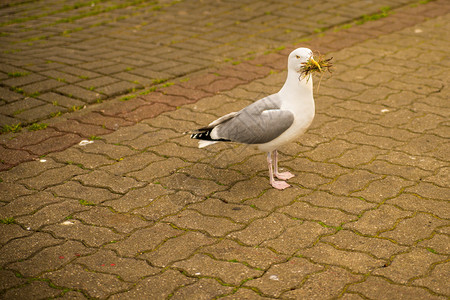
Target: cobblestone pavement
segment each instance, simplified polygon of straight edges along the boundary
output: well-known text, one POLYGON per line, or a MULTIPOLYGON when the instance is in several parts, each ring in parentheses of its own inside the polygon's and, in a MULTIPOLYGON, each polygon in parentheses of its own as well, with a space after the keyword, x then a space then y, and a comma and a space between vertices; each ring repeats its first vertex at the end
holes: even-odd
POLYGON ((172 84, 173 80, 188 76, 225 62, 238 63, 262 53, 305 38, 311 34, 339 24, 347 23, 361 16, 380 13, 380 6, 385 10, 413 3, 418 0, 394 0, 372 1, 351 0, 322 1, 277 1, 269 2, 252 0, 198 3, 189 1, 100 0, 84 1, 75 0, 23 1, 1 1, 0 10, 0 125, 27 125, 64 112, 78 110, 87 104, 99 102, 134 91, 146 93, 151 86, 172 84))
MULTIPOLYGON (((373 15, 312 37, 299 44, 284 44, 279 31, 265 45, 264 30, 252 40, 245 37, 241 41, 251 45, 256 57, 244 61, 246 46, 231 42, 203 67, 203 72, 186 75, 172 85, 133 93, 98 104, 49 120, 45 129, 0 135, 2 167, 0 174, 0 297, 4 299, 63 298, 136 299, 329 299, 448 299, 450 213, 449 196, 449 65, 448 61, 450 10, 446 1, 424 1, 421 5, 401 7, 386 15, 373 15), (285 80, 286 54, 302 44, 333 58, 336 68, 333 74, 315 78, 316 117, 311 128, 300 140, 281 149, 281 166, 298 175, 288 182, 294 186, 281 192, 268 185, 265 155, 249 147, 224 144, 201 149, 183 133, 245 106, 263 96, 277 91, 285 80), (269 44, 278 49, 272 53, 258 54, 269 44), (232 57, 235 64, 218 64, 224 57, 232 57)), ((89 41, 91 46, 113 41, 120 24, 145 27, 143 16, 153 11, 174 30, 166 39, 174 41, 176 28, 195 19, 185 2, 157 5, 136 1, 131 4, 146 6, 145 12, 110 2, 93 1, 106 12, 90 17, 91 24, 77 31, 78 18, 68 9, 54 7, 58 14, 22 12, 23 21, 49 33, 52 24, 64 18, 73 18, 73 23, 62 23, 58 30, 73 30, 65 34, 54 29, 52 37, 43 41, 55 44, 55 57, 62 58, 68 40, 77 45, 88 45, 79 36, 94 32, 98 22, 106 36, 89 41), (116 15, 118 21, 110 22, 100 17, 106 14, 116 15), (123 11, 129 12, 129 18, 121 18, 123 11)), ((213 13, 205 20, 206 28, 224 22, 224 28, 248 28, 249 37, 253 27, 286 29, 276 16, 284 10, 297 17, 302 10, 289 9, 289 2, 254 9, 260 12, 275 11, 245 21, 246 14, 230 8, 239 3, 218 4, 217 12, 220 16, 229 14, 241 22, 228 24, 213 13)), ((85 63, 111 60, 112 66, 140 60, 116 42, 118 56, 105 57, 106 51, 90 55, 94 60, 84 62, 74 49, 62 68, 85 63)), ((25 69, 31 74, 2 79, 4 95, 12 95, 4 82, 35 76, 42 78, 46 69, 25 69)), ((59 87, 72 88, 92 79, 81 78, 73 83, 55 80, 64 84, 37 95, 33 101, 46 94, 60 95, 59 87)), ((351 12, 356 8, 376 9, 367 1, 356 1, 345 7, 334 1, 344 11, 351 12)), ((163 72, 176 68, 171 58, 154 53, 163 72)), ((203 50, 187 48, 179 51, 200 65, 203 50)), ((17 16, 2 17, 3 26, 15 31, 17 16)), ((117 73, 153 72, 150 65, 117 73)), ((24 43, 22 53, 35 60, 32 48, 24 43)), ((14 62, 14 44, 10 43, 11 50, 1 57, 14 62)), ((5 99, 3 107, 20 101, 23 94, 17 93, 15 102, 5 99)), ((325 11, 318 19, 336 23, 325 11)), ((173 49, 177 43, 165 44, 160 49, 173 49)), ((146 45, 130 38, 130 46, 146 45)), ((1 9, 18 11, 19 5, 1 9)), ((23 2, 26 7, 42 2, 23 2)), ((79 7, 88 14, 91 7, 79 7)), ((49 65, 60 66, 55 58, 49 65)), ((97 77, 117 78, 110 74, 97 77)), ((200 38, 192 46, 201 46, 200 38)), ((301 24, 298 18, 292 29, 301 24)), ((67 98, 85 103, 83 99, 67 98)))

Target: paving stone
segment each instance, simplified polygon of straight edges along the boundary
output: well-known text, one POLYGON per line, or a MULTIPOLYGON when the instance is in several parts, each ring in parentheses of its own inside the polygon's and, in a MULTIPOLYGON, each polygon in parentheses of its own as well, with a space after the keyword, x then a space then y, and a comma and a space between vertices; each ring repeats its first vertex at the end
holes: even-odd
POLYGON ((362 234, 375 236, 382 231, 386 231, 392 229, 398 220, 412 215, 412 213, 407 211, 403 211, 399 209, 389 205, 382 205, 375 210, 366 211, 356 222, 346 224, 342 227, 356 230, 362 234), (378 219, 378 222, 374 221, 378 219))
POLYGON ((106 155, 112 159, 116 160, 120 160, 120 159, 130 155, 136 154, 136 152, 132 150, 127 147, 118 145, 108 144, 103 141, 99 140, 94 140, 94 142, 83 146, 79 146, 82 151, 86 153, 99 154, 106 155))
POLYGON ((0 182, 0 189, 2 190, 2 194, 0 196, 0 201, 5 202, 10 202, 14 199, 20 196, 30 194, 34 191, 32 191, 24 187, 23 185, 6 182, 0 182))
POLYGON ((450 239, 447 235, 437 234, 436 234, 429 240, 425 240, 420 242, 419 245, 426 247, 429 251, 433 251, 437 252, 441 254, 446 254, 448 255, 450 251, 450 242, 449 244, 450 239))
POLYGON ((95 126, 93 125, 80 123, 74 120, 70 120, 63 122, 59 122, 51 126, 57 130, 57 131, 74 133, 86 138, 90 138, 92 136, 97 136, 109 133, 111 132, 109 129, 103 128, 99 126, 95 126))
POLYGON ((23 95, 20 94, 12 91, 6 88, 2 87, 0 87, 0 99, 6 100, 8 102, 12 102, 19 99, 23 98, 23 95))
POLYGON ((47 170, 56 168, 64 166, 50 159, 43 162, 36 160, 28 162, 23 163, 6 172, 2 172, 1 177, 4 182, 13 183, 18 181, 18 180, 36 176, 37 175, 47 170))
POLYGON ((212 181, 206 180, 198 180, 192 177, 190 177, 180 173, 174 173, 174 174, 164 178, 160 179, 161 186, 174 190, 188 191, 193 193, 194 195, 211 194, 215 192, 220 191, 225 189, 225 187, 216 183, 212 181))
POLYGON ((91 186, 95 187, 106 188, 115 193, 124 194, 130 190, 130 189, 144 186, 144 184, 133 179, 129 177, 124 177, 111 174, 103 171, 99 171, 95 170, 90 173, 86 173, 75 177, 73 179, 81 182, 85 186, 91 186))
POLYGON ((41 81, 23 86, 21 87, 25 93, 32 94, 36 93, 40 93, 51 90, 66 85, 65 83, 52 79, 48 79, 41 81))
POLYGON ((130 191, 124 196, 120 197, 119 199, 111 200, 104 202, 104 205, 111 207, 115 210, 113 211, 123 212, 140 211, 139 208, 144 208, 151 204, 155 199, 166 193, 165 189, 159 185, 150 184, 144 187, 135 189, 130 191))
POLYGON ((4 290, 9 289, 13 287, 18 286, 25 283, 27 281, 23 278, 20 278, 16 276, 14 272, 5 270, 0 270, 0 272, 2 280, 0 284, 0 290, 4 290))
POLYGON ((25 123, 27 124, 34 123, 40 120, 45 119, 51 118, 54 114, 65 110, 59 107, 52 104, 48 104, 46 103, 42 105, 34 107, 22 112, 18 113, 16 116, 20 119, 25 123))
POLYGON ((93 226, 85 225, 78 220, 74 220, 70 218, 72 216, 66 216, 69 217, 67 220, 57 224, 45 226, 42 230, 46 232, 50 232, 54 235, 61 238, 67 239, 71 239, 81 241, 89 247, 98 247, 105 244, 116 241, 122 237, 119 234, 115 233, 109 229, 102 227, 93 226))
POLYGON ((38 144, 52 137, 59 136, 63 135, 63 133, 58 132, 51 128, 46 128, 46 129, 38 131, 27 132, 23 132, 19 135, 15 136, 10 140, 6 141, 5 145, 9 148, 16 149, 20 149, 25 146, 38 144))
POLYGON ((86 200, 87 202, 97 204, 102 203, 108 200, 117 198, 120 196, 112 193, 106 189, 100 188, 87 187, 82 185, 76 181, 69 181, 64 184, 52 187, 48 189, 48 191, 59 197, 71 198, 73 199, 86 200))
POLYGON ((53 152, 61 151, 81 141, 82 139, 81 137, 75 134, 66 134, 50 138, 36 145, 31 145, 23 148, 35 154, 40 156, 53 152))
POLYGON ((237 261, 245 263, 254 268, 267 269, 271 265, 275 263, 280 263, 286 260, 287 256, 282 254, 273 252, 273 251, 263 247, 249 247, 241 245, 234 241, 227 239, 223 239, 218 243, 207 246, 204 246, 198 251, 205 254, 210 255, 217 259, 225 261, 237 261))
POLYGON ((369 255, 364 253, 341 250, 339 250, 327 244, 320 243, 311 248, 299 251, 298 253, 304 257, 308 258, 317 263, 322 263, 335 265, 350 269, 353 272, 361 274, 365 274, 366 273, 382 266, 385 262, 384 260, 376 259, 369 255))
POLYGON ((111 211, 110 209, 102 207, 94 207, 89 210, 85 211, 75 214, 76 218, 83 221, 83 223, 112 228, 119 233, 129 233, 135 230, 135 229, 144 227, 152 224, 141 219, 137 217, 111 211))
POLYGON ((447 179, 450 174, 450 168, 446 167, 445 167, 438 169, 436 173, 434 175, 427 178, 426 181, 434 184, 440 186, 445 186, 446 179, 447 179))
POLYGON ((297 157, 288 163, 289 167, 296 171, 298 173, 302 172, 317 173, 323 177, 328 178, 334 178, 337 176, 345 174, 350 172, 350 170, 331 163, 323 163, 325 162, 318 163, 310 160, 304 157, 297 157))
POLYGON ((13 87, 21 86, 35 82, 40 81, 45 79, 46 78, 42 76, 37 74, 29 74, 29 75, 13 78, 3 81, 3 85, 4 84, 8 86, 13 87))
POLYGON ((354 215, 348 214, 341 211, 337 209, 330 208, 316 207, 306 203, 296 201, 292 205, 279 209, 278 211, 295 218, 303 220, 315 221, 316 222, 321 222, 329 226, 333 226, 337 227, 344 223, 347 223, 358 218, 354 215))
POLYGON ((22 259, 27 258, 34 253, 45 247, 53 245, 60 244, 62 240, 58 240, 54 238, 49 234, 44 233, 40 232, 35 233, 19 238, 11 240, 5 245, 2 248, 2 253, 0 256, 0 263, 3 267, 7 262, 13 262, 22 259))
POLYGON ((143 106, 136 110, 128 112, 123 113, 119 115, 121 117, 128 121, 135 122, 139 122, 143 120, 152 118, 164 112, 170 111, 174 109, 173 108, 165 104, 161 103, 154 103, 147 105, 143 106))
POLYGON ((203 151, 192 151, 192 148, 188 147, 184 147, 172 142, 168 142, 166 143, 151 147, 148 149, 162 156, 173 157, 177 157, 186 161, 191 162, 195 162, 200 160, 205 157, 203 151))
POLYGON ((84 102, 89 103, 93 103, 100 99, 104 98, 104 96, 97 92, 95 92, 79 87, 75 85, 66 85, 55 90, 59 93, 66 95, 71 98, 74 97, 83 101, 84 102))
POLYGON ((215 239, 210 238, 198 232, 187 231, 186 234, 171 238, 166 241, 156 249, 153 251, 145 253, 140 256, 148 260, 152 265, 160 267, 166 267, 175 263, 178 261, 182 261, 188 258, 199 248, 206 245, 209 245, 215 242, 215 239))
POLYGON ((230 295, 223 297, 223 299, 228 299, 226 300, 235 299, 272 299, 268 297, 264 297, 258 294, 250 289, 244 288, 240 288, 238 291, 230 295))
POLYGON ((218 296, 224 295, 231 292, 234 288, 221 285, 216 280, 207 278, 202 278, 194 283, 177 290, 173 295, 173 299, 185 299, 190 297, 194 294, 196 299, 203 300, 211 299, 218 296))
POLYGON ((204 91, 196 89, 192 89, 186 88, 176 85, 175 87, 175 85, 163 90, 163 94, 166 95, 172 95, 179 96, 194 100, 200 99, 213 95, 210 93, 208 93, 204 91))
MULTIPOLYGON (((327 160, 340 156, 346 151, 353 148, 356 148, 356 146, 345 141, 340 140, 336 140, 329 143, 323 143, 318 146, 313 150, 309 152, 303 154, 314 161, 318 161, 327 160)), ((323 130, 324 126, 319 129, 323 130)), ((329 132, 327 127, 326 131, 329 132)), ((335 128, 335 126, 332 127, 335 128)))
POLYGON ((214 237, 219 237, 224 236, 229 233, 243 228, 245 226, 232 222, 225 218, 219 216, 215 217, 205 216, 197 212, 190 210, 185 210, 175 216, 169 216, 163 220, 174 224, 178 227, 187 229, 203 231, 214 237))
POLYGON ((22 216, 35 213, 38 210, 46 206, 46 205, 53 204, 57 202, 61 202, 61 199, 59 199, 50 193, 48 192, 39 192, 29 195, 22 196, 13 199, 7 204, 1 207, 0 208, 0 216, 5 217, 3 218, 9 217, 22 216))
POLYGON ((267 179, 259 180, 252 179, 250 180, 240 181, 233 185, 231 189, 220 192, 215 193, 214 196, 223 200, 227 203, 236 203, 238 204, 244 202, 245 199, 249 199, 254 198, 259 196, 263 190, 268 187, 267 184, 267 179), (241 195, 236 199, 233 195, 237 194, 241 195), (253 189, 248 189, 248 186, 252 186, 256 188, 253 189))
POLYGON ((276 191, 271 189, 267 190, 264 194, 258 197, 253 198, 244 202, 246 204, 257 208, 261 210, 269 212, 273 211, 277 208, 284 207, 288 205, 300 196, 311 192, 309 190, 303 189, 292 188, 284 191, 282 195, 276 191))
POLYGON ((196 203, 204 200, 204 198, 196 196, 188 192, 179 191, 179 192, 164 195, 153 200, 148 198, 147 204, 143 207, 132 210, 134 214, 137 214, 143 217, 147 220, 157 221, 163 219, 164 217, 174 215, 182 210, 188 205, 192 203, 196 203))
POLYGON ((383 233, 379 236, 388 237, 402 244, 410 245, 419 240, 430 236, 433 231, 438 227, 447 224, 445 221, 438 218, 433 217, 428 214, 423 213, 419 213, 414 216, 401 221, 393 230, 383 233), (415 225, 423 230, 418 231, 414 229, 415 225))
POLYGON ((68 165, 63 167, 47 170, 43 172, 37 177, 33 177, 25 179, 19 180, 18 182, 23 184, 31 189, 42 190, 51 186, 64 183, 66 181, 72 178, 76 178, 77 175, 86 173, 86 171, 76 166, 68 165))
POLYGON ((103 137, 106 142, 109 143, 122 143, 125 141, 133 140, 138 137, 142 135, 156 131, 157 129, 152 128, 145 124, 143 124, 139 123, 131 127, 123 127, 118 129, 114 132, 103 137))
POLYGON ((234 285, 239 285, 246 279, 261 275, 263 271, 258 271, 250 268, 238 262, 227 262, 214 260, 208 256, 200 254, 197 254, 190 258, 190 259, 178 262, 173 265, 174 267, 182 269, 187 272, 191 276, 205 276, 219 278, 226 283, 234 285))
POLYGON ((122 141, 121 144, 130 146, 135 149, 151 151, 153 146, 159 145, 164 143, 168 140, 180 136, 180 135, 170 130, 166 129, 159 129, 161 130, 156 130, 146 133, 145 133, 138 137, 131 140, 122 141))
POLYGON ((125 296, 126 297, 130 297, 136 299, 142 298, 149 299, 159 299, 166 298, 173 293, 176 289, 181 287, 190 285, 196 281, 191 278, 184 276, 179 272, 174 270, 168 270, 163 273, 155 276, 152 276, 138 282, 134 288, 129 291, 125 293, 119 293, 111 296, 110 299, 120 299, 125 296))
POLYGON ((69 148, 63 151, 49 154, 48 156, 59 162, 78 166, 82 168, 92 169, 96 169, 96 168, 114 163, 115 161, 112 160, 103 155, 98 154, 86 153, 81 152, 78 148, 69 148))
POLYGON ((191 204, 188 208, 199 211, 203 215, 227 217, 238 223, 247 223, 252 220, 267 215, 267 213, 262 212, 255 209, 250 206, 245 205, 229 204, 214 198, 210 198, 203 202, 191 204))
POLYGON ((354 193, 355 196, 363 197, 365 199, 372 202, 377 202, 379 203, 386 199, 394 197, 401 193, 402 190, 407 187, 413 185, 413 182, 409 181, 396 177, 388 176, 380 180, 371 182, 368 188, 367 188, 362 191, 354 193))
POLYGON ((256 246, 261 245, 264 241, 271 240, 277 237, 284 232, 287 227, 295 226, 299 222, 289 218, 282 214, 274 213, 266 217, 258 219, 254 221, 244 229, 230 234, 229 237, 237 239, 246 245, 256 246))
POLYGON ((8 265, 8 268, 16 270, 26 277, 38 277, 40 274, 51 271, 56 270, 74 260, 78 257, 93 253, 93 249, 86 248, 82 243, 74 241, 68 241, 62 244, 45 248, 40 251, 29 259, 8 265))
POLYGON ((113 251, 101 249, 94 254, 77 259, 77 262, 85 266, 90 270, 104 273, 115 274, 120 278, 128 282, 137 282, 139 279, 159 273, 160 269, 152 267, 142 260, 118 257, 113 251))
POLYGON ((132 125, 134 123, 119 118, 107 116, 102 115, 98 113, 91 113, 84 116, 73 116, 72 118, 77 120, 79 122, 85 124, 89 124, 101 126, 102 128, 106 128, 112 130, 118 130, 120 127, 132 125))
POLYGON ((96 78, 80 82, 80 83, 77 84, 87 89, 97 89, 98 87, 102 87, 116 82, 120 80, 107 76, 102 76, 96 78))
POLYGON ((2 246, 9 242, 10 240, 27 236, 32 234, 32 232, 23 229, 20 225, 16 224, 0 224, 0 232, 1 234, 0 239, 0 243, 2 246))
POLYGON ((361 298, 363 297, 357 294, 349 293, 345 293, 341 298, 341 299, 350 300, 360 300, 365 298, 361 298))
POLYGON ((71 75, 57 70, 50 70, 46 71, 43 71, 42 74, 44 74, 44 75, 63 82, 74 83, 82 80, 82 79, 76 76, 71 75))
POLYGON ((322 241, 328 242, 340 249, 346 249, 354 251, 359 251, 369 253, 380 259, 388 259, 394 255, 404 251, 408 248, 404 247, 386 239, 378 238, 372 238, 359 235, 347 230, 342 230, 335 234, 322 237, 321 240, 322 241))
POLYGON ((435 254, 428 251, 424 249, 415 249, 410 252, 402 254, 397 255, 389 266, 385 268, 376 270, 375 269, 374 274, 378 275, 382 275, 388 278, 397 283, 401 283, 405 284, 410 280, 415 277, 425 275, 427 271, 433 263, 440 261, 445 260, 445 256, 435 254), (412 273, 415 276, 411 276, 412 273))
POLYGON ((274 297, 279 297, 283 291, 295 288, 297 286, 304 280, 306 276, 319 271, 323 269, 323 267, 309 262, 306 259, 294 257, 286 262, 278 264, 272 265, 266 273, 260 278, 246 282, 247 286, 255 287, 264 294, 274 297))
POLYGON ((436 265, 430 275, 426 277, 422 278, 416 279, 412 281, 415 286, 424 286, 432 290, 433 292, 444 295, 448 295, 450 291, 448 285, 444 283, 447 277, 448 279, 449 271, 448 261, 447 263, 441 263, 436 265))
POLYGON ((13 116, 19 115, 21 112, 31 108, 45 104, 45 102, 34 98, 26 97, 26 98, 4 105, 0 107, 0 112, 6 115, 13 116))
POLYGON ((181 235, 184 231, 177 230, 169 225, 163 223, 159 223, 151 227, 140 229, 132 233, 128 238, 106 246, 106 248, 115 250, 122 256, 133 257, 155 249, 159 245, 166 241, 169 238, 181 235), (147 237, 144 239, 141 237, 147 237))
POLYGON ((51 287, 47 282, 34 281, 18 288, 14 288, 9 290, 5 292, 4 296, 8 299, 37 299, 36 296, 39 295, 39 297, 46 298, 55 297, 62 294, 62 290, 51 287))
POLYGON ((215 181, 225 185, 229 185, 239 180, 246 179, 243 175, 236 171, 216 168, 216 167, 209 164, 197 163, 185 168, 181 169, 180 172, 184 173, 191 177, 202 178, 215 181))
POLYGON ((420 195, 419 196, 431 199, 442 200, 448 200, 447 193, 446 189, 432 184, 420 182, 417 186, 409 187, 404 191, 412 193, 420 195))
MULTIPOLYGON (((334 195, 324 192, 320 191, 316 191, 301 198, 301 200, 309 203, 314 206, 334 208, 339 209, 345 212, 357 215, 371 208, 375 208, 376 204, 367 202, 365 198, 357 197, 346 197, 334 195)), ((371 202, 373 199, 368 198, 371 202)))
POLYGON ((290 255, 294 255, 294 253, 300 249, 305 248, 312 246, 318 240, 320 236, 334 232, 331 228, 326 228, 316 223, 312 222, 303 222, 302 224, 298 224, 288 228, 280 235, 276 238, 264 242, 262 245, 273 249, 279 253, 290 255))
POLYGON ((156 162, 149 165, 141 170, 128 173, 128 175, 141 181, 150 182, 155 182, 154 180, 161 177, 168 176, 176 172, 180 168, 188 166, 190 164, 178 158, 169 158, 165 160, 162 159, 156 162))
POLYGON ((309 299, 323 299, 324 297, 328 299, 338 296, 346 286, 352 283, 360 281, 363 277, 359 275, 355 275, 342 268, 331 266, 324 271, 312 274, 307 279, 303 285, 299 288, 283 293, 283 297, 302 299, 302 298, 309 299))
POLYGON ((433 295, 425 290, 421 288, 401 285, 391 284, 386 280, 380 277, 370 276, 364 282, 352 285, 347 290, 360 293, 366 297, 380 299, 411 299, 415 298, 420 299, 443 299, 445 298, 433 295))
POLYGON ((120 82, 113 83, 96 89, 96 91, 109 97, 126 93, 131 91, 134 89, 139 87, 139 85, 134 83, 124 81, 120 81, 120 82))
POLYGON ((425 177, 431 175, 431 173, 422 169, 405 165, 397 165, 391 164, 385 161, 377 159, 369 164, 360 167, 374 173, 384 175, 388 175, 388 174, 397 176, 403 178, 407 180, 416 181, 420 180, 425 177))
POLYGON ((51 272, 45 274, 45 277, 50 279, 55 284, 59 286, 70 286, 74 288, 82 290, 92 297, 104 298, 111 294, 128 289, 131 285, 119 280, 116 276, 111 274, 99 273, 86 270, 80 266, 75 264, 71 264, 59 270, 51 272), (94 283, 95 287, 91 287, 94 283))
MULTIPOLYGON (((1 163, 7 165, 11 166, 11 167, 20 163, 23 162, 31 160, 35 157, 31 155, 31 154, 25 151, 7 149, 1 146, 0 147, 0 154, 2 158, 2 159, 1 163)), ((6 168, 4 169, 9 169, 10 167, 6 168)))

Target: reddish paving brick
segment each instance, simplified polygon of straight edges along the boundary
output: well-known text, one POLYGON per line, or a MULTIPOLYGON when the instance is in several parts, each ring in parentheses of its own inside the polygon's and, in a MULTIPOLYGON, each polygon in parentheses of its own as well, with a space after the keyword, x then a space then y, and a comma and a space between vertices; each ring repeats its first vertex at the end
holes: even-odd
POLYGON ((142 106, 135 110, 134 111, 121 114, 120 117, 122 117, 127 120, 135 122, 137 122, 154 117, 164 112, 170 111, 174 109, 174 108, 164 104, 160 103, 153 103, 153 104, 142 106))
POLYGON ((99 126, 87 124, 80 123, 75 120, 67 120, 69 121, 60 122, 50 125, 54 128, 60 132, 64 132, 73 133, 80 135, 80 136, 88 138, 95 135, 96 136, 111 133, 112 131, 106 128, 99 126))
POLYGON ((29 151, 34 154, 40 156, 46 154, 63 150, 81 141, 83 139, 78 135, 69 133, 63 135, 49 138, 38 144, 24 147, 24 149, 29 151))
POLYGON ((14 150, 5 148, 1 146, 0 147, 0 151, 1 163, 9 166, 12 165, 16 165, 22 162, 31 160, 32 159, 36 157, 28 152, 23 150, 14 150))

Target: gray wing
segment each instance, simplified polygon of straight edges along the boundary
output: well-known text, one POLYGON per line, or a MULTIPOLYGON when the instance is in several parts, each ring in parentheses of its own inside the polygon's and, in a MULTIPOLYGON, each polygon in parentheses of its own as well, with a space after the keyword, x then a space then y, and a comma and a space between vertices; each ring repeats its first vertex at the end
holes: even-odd
POLYGON ((234 118, 230 119, 216 127, 216 133, 221 138, 230 140, 236 142, 250 144, 260 144, 268 142, 276 138, 289 128, 292 124, 294 120, 294 116, 292 112, 280 109, 281 103, 278 94, 274 94, 258 101, 248 106, 239 112, 234 118))

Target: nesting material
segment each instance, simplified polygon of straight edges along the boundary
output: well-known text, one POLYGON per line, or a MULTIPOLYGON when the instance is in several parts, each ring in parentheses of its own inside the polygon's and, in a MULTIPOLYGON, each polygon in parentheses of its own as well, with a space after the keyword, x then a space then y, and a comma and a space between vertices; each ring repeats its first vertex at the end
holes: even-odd
POLYGON ((321 55, 315 55, 316 59, 310 58, 307 62, 303 63, 302 64, 302 68, 301 66, 300 73, 301 79, 302 79, 315 72, 323 73, 327 71, 331 73, 331 67, 332 69, 333 65, 331 62, 332 58, 326 59, 321 55))

